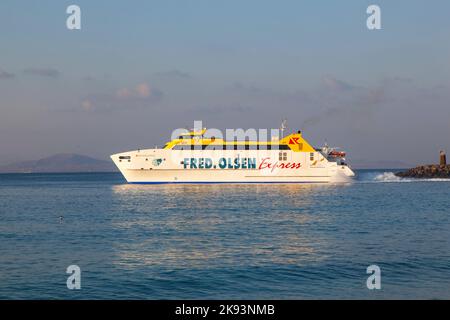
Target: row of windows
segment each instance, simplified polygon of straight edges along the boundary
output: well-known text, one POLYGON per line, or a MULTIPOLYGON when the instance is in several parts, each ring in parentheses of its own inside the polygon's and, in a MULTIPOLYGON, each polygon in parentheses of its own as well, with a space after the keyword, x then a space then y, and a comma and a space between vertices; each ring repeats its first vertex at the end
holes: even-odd
POLYGON ((290 150, 289 146, 281 144, 282 145, 175 145, 172 150, 290 150))

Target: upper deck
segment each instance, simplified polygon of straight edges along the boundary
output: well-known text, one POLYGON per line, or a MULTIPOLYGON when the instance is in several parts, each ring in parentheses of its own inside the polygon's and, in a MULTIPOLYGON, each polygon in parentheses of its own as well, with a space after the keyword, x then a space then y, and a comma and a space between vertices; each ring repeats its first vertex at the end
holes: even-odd
POLYGON ((316 151, 302 136, 301 132, 294 133, 286 136, 279 140, 273 141, 249 141, 251 140, 240 141, 236 140, 232 141, 227 141, 221 138, 210 137, 206 139, 204 136, 206 129, 199 131, 194 131, 181 135, 177 138, 167 143, 164 147, 164 149, 183 150, 290 150, 296 152, 314 152, 316 151))

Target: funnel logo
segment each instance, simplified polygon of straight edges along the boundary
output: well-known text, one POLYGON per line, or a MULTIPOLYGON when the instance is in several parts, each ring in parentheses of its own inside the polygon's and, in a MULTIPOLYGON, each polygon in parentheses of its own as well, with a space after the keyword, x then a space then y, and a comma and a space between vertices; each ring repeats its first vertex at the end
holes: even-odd
POLYGON ((300 139, 297 137, 292 137, 291 139, 290 137, 289 144, 290 145, 296 145, 300 144, 298 140, 300 139))

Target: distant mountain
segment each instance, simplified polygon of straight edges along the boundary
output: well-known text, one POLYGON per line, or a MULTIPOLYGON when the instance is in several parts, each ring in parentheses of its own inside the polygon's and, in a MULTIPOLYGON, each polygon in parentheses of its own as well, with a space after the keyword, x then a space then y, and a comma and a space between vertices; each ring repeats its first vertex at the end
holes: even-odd
POLYGON ((115 172, 117 169, 112 161, 107 161, 95 159, 87 156, 75 154, 58 154, 49 157, 34 161, 29 161, 10 164, 8 165, 0 166, 0 173, 55 173, 78 172, 115 172))

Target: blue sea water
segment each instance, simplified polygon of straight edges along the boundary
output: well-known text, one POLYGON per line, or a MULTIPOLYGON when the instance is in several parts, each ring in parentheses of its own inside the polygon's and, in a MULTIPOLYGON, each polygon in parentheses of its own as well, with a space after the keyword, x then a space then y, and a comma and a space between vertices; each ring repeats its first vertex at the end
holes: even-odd
POLYGON ((355 299, 450 299, 450 181, 440 180, 417 181, 397 178, 388 170, 357 171, 358 176, 352 184, 334 185, 128 185, 117 173, 65 174, 0 174, 0 299, 317 299, 332 298, 355 299), (368 290, 366 268, 374 263, 381 268, 381 290, 368 290), (66 269, 70 264, 81 267, 81 290, 68 290, 66 269))

